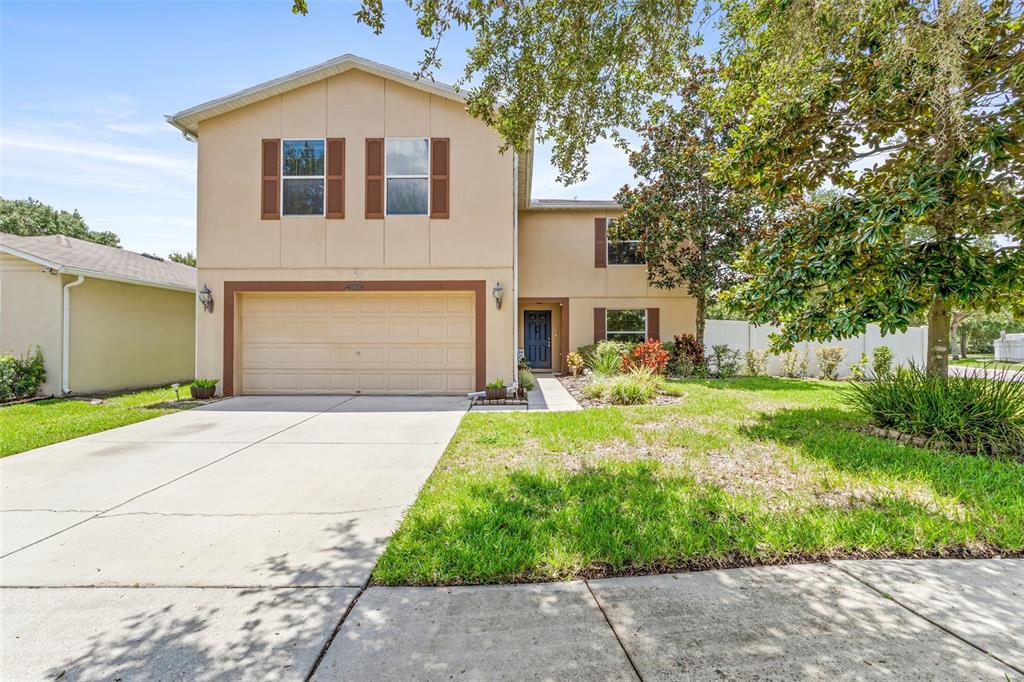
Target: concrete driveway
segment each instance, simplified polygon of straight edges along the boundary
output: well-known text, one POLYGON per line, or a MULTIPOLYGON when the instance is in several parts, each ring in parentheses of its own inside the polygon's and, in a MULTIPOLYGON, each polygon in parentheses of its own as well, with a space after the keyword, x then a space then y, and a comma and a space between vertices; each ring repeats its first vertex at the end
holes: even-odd
POLYGON ((386 541, 447 445, 469 403, 458 397, 241 397, 0 459, 0 617, 0 666, 4 679, 169 679, 293 679, 307 676, 356 593, 365 583, 386 541))

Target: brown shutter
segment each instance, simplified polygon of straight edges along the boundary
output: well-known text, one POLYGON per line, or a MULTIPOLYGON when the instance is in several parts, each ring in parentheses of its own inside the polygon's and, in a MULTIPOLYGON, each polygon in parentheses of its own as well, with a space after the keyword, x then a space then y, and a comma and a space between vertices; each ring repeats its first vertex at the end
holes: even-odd
POLYGON ((280 218, 280 202, 279 198, 280 178, 280 139, 263 139, 262 144, 261 218, 265 220, 276 220, 280 218))
POLYGON ((595 257, 594 268, 600 268, 607 267, 607 218, 595 218, 594 222, 595 224, 595 257))
POLYGON ((384 138, 366 138, 366 180, 365 203, 365 218, 370 219, 384 219, 384 138))
POLYGON ((594 343, 606 340, 606 308, 594 308, 594 343))
POLYGON ((343 219, 345 208, 345 140, 341 138, 332 138, 327 140, 326 179, 326 219, 343 219))
POLYGON ((431 138, 430 201, 430 219, 449 219, 449 183, 450 147, 449 138, 431 138))
POLYGON ((659 308, 647 308, 647 335, 648 339, 653 339, 660 342, 660 315, 659 308))

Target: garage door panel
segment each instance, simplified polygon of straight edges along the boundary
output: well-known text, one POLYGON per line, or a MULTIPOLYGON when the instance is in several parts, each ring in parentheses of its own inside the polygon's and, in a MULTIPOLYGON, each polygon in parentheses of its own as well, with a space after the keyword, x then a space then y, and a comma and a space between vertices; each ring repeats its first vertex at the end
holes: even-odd
POLYGON ((475 388, 474 298, 471 293, 341 292, 290 294, 245 294, 241 299, 240 350, 242 393, 462 393, 475 388))

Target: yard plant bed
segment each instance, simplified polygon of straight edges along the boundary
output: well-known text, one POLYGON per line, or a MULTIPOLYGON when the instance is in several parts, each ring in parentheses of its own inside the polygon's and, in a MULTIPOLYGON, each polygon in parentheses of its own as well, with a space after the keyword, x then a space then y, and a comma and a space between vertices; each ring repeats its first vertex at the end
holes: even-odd
MULTIPOLYGON (((42 400, 0 407, 0 457, 141 421, 189 408, 202 403, 190 400, 175 401, 175 390, 171 388, 158 388, 105 397, 97 404, 93 404, 87 399, 75 398, 42 400)), ((179 396, 188 396, 188 387, 179 389, 179 396)))
POLYGON ((391 540, 373 575, 377 584, 467 584, 540 581, 856 557, 969 557, 1020 556, 1024 547, 1024 463, 916 447, 863 433, 866 422, 840 399, 840 387, 828 382, 766 378, 668 382, 665 390, 682 397, 678 404, 596 408, 573 412, 468 413, 433 474, 391 540))
MULTIPOLYGON (((590 379, 586 376, 579 375, 575 376, 558 376, 559 380, 570 394, 584 407, 594 407, 607 406, 611 404, 607 400, 590 398, 584 392, 584 388, 590 379)), ((665 405, 676 404, 682 400, 683 396, 675 392, 671 393, 658 392, 649 404, 656 405, 665 405)))

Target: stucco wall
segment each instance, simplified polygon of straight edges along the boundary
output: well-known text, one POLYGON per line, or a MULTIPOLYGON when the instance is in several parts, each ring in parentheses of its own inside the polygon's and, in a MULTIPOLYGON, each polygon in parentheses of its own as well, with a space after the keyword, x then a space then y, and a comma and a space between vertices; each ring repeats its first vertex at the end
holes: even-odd
MULTIPOLYGON (((495 310, 489 291, 500 280, 510 296, 514 203, 512 154, 498 154, 499 135, 467 115, 461 104, 359 71, 351 71, 200 123, 198 163, 198 259, 200 284, 209 286, 219 304, 223 303, 223 281, 486 280, 487 293, 487 376, 513 380, 515 351, 512 334, 514 305, 495 310), (425 216, 390 216, 378 221, 364 219, 365 167, 365 139, 373 137, 450 137, 450 219, 432 220, 425 216), (260 220, 261 139, 268 138, 318 138, 337 137, 346 139, 345 219, 328 220, 320 216, 284 216, 278 220, 260 220)), ((200 376, 222 378, 223 304, 212 314, 200 313, 197 371, 200 376)))
POLYGON ((60 393, 61 358, 61 282, 59 276, 49 273, 40 265, 6 254, 0 254, 0 352, 22 355, 32 346, 38 346, 42 352, 48 377, 41 390, 42 395, 60 393))
POLYGON ((85 282, 71 290, 70 387, 73 393, 91 393, 162 384, 191 379, 194 375, 196 299, 192 293, 85 278, 85 282))

